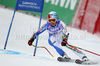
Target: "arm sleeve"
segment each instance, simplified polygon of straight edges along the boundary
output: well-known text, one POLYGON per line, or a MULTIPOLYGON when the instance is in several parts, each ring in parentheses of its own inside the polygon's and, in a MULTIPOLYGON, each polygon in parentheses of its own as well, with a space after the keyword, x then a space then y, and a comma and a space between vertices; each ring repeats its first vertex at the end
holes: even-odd
POLYGON ((68 32, 67 27, 64 22, 61 21, 61 23, 63 27, 63 34, 66 34, 67 36, 68 32))
POLYGON ((43 25, 35 34, 38 35, 45 31, 47 28, 47 24, 43 25))

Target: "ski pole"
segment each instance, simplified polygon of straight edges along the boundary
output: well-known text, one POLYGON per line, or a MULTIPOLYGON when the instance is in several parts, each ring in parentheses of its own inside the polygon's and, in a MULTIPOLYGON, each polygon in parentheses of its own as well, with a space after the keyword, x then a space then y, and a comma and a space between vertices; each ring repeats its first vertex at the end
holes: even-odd
MULTIPOLYGON (((100 56, 100 54, 95 53, 91 51, 81 48, 76 46, 70 45, 67 43, 66 46, 68 45, 69 46, 74 47, 78 49, 83 50, 87 52, 91 53, 95 55, 100 56)), ((68 37, 69 34, 68 32, 68 35, 64 34, 65 37, 68 37)))
POLYGON ((95 55, 100 56, 100 54, 98 54, 88 50, 75 46, 67 44, 65 45, 68 46, 66 45, 77 48, 81 50, 83 50, 87 52, 91 53, 95 55))
POLYGON ((46 49, 49 54, 54 58, 54 57, 46 47, 42 46, 38 46, 32 45, 33 46, 36 48, 42 48, 46 49))

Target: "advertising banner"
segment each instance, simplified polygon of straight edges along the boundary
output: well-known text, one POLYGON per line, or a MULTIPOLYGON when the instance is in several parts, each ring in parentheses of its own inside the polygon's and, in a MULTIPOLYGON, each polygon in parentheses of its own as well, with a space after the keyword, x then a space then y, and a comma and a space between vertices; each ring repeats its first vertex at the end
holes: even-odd
POLYGON ((16 9, 21 10, 26 10, 31 11, 42 12, 44 1, 45 0, 18 0, 17 6, 16 9))
MULTIPOLYGON (((71 22, 73 18, 77 4, 79 0, 44 0, 44 2, 43 15, 41 15, 45 18, 47 18, 48 13, 51 11, 56 11, 58 15, 59 19, 60 19, 67 24, 70 25, 71 22)), ((33 0, 28 0, 31 1, 27 3, 26 1, 18 0, 21 1, 19 7, 18 6, 19 10, 21 7, 29 7, 29 5, 31 5, 30 8, 35 8, 39 9, 39 7, 38 6, 34 7, 36 4, 35 3, 31 3, 33 0)), ((17 0, 9 0, 11 1, 5 0, 0 0, 0 4, 10 7, 14 8, 17 0)), ((24 11, 26 12, 37 15, 40 15, 40 13, 31 11, 24 11)), ((40 5, 43 5, 41 4, 37 3, 40 5)), ((38 2, 38 0, 35 0, 36 1, 38 2)))

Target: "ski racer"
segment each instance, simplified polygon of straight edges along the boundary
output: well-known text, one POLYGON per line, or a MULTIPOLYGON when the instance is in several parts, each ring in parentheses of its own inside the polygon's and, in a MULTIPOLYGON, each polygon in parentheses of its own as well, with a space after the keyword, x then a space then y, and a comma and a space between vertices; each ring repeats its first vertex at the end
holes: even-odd
POLYGON ((36 38, 37 36, 38 35, 42 33, 46 30, 47 30, 49 34, 48 43, 53 47, 54 47, 58 54, 64 59, 71 59, 67 54, 66 52, 62 50, 61 46, 67 46, 67 48, 74 49, 72 51, 77 55, 84 61, 88 61, 87 55, 86 57, 85 54, 76 48, 74 47, 68 46, 71 45, 68 40, 68 36, 69 34, 67 30, 67 28, 63 21, 62 22, 59 18, 58 20, 58 16, 56 12, 55 11, 51 11, 48 15, 48 20, 46 24, 45 25, 44 24, 42 28, 35 33, 33 35, 28 42, 28 43, 30 47, 36 38))

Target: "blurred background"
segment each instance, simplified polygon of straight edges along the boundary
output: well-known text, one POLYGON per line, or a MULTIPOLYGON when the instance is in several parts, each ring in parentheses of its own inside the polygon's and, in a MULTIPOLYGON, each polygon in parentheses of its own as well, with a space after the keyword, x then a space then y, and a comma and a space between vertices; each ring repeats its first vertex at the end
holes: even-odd
MULTIPOLYGON (((44 0, 43 16, 43 19, 47 19, 47 16, 50 11, 56 11, 58 13, 59 19, 61 19, 64 23, 65 21, 66 25, 79 29, 87 31, 93 34, 95 34, 100 37, 100 0, 44 0)), ((0 7, 2 7, 10 9, 14 9, 16 5, 17 0, 0 0, 0 7)), ((19 12, 30 14, 36 16, 40 16, 40 13, 31 11, 21 11, 19 12)), ((18 9, 17 11, 19 11, 18 9)))

